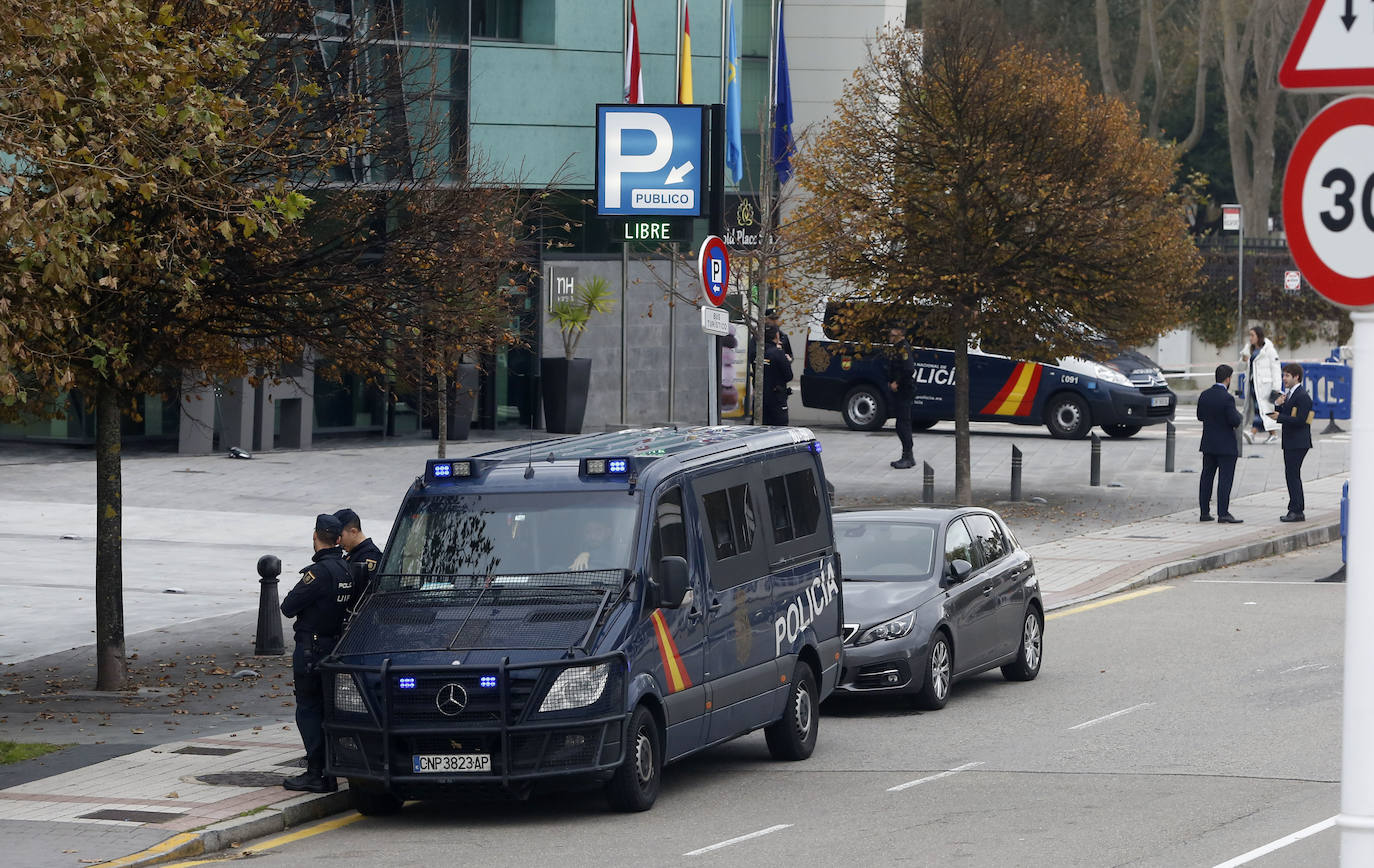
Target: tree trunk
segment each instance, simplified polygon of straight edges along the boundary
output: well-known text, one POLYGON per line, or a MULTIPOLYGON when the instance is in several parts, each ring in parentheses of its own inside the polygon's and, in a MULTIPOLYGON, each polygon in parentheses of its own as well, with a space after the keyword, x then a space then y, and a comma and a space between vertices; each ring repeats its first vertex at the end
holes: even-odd
MULTIPOLYGON (((437 458, 442 459, 446 458, 446 442, 448 438, 448 382, 445 367, 442 363, 437 376, 437 387, 438 437, 437 458)), ((446 356, 440 359, 446 364, 446 356)))
POLYGON ((955 464, 955 500, 959 505, 972 505, 970 442, 970 397, 968 339, 967 331, 963 330, 955 342, 955 433, 956 437, 955 464))
POLYGON ((105 383, 96 387, 96 573, 95 577, 97 690, 110 691, 123 689, 127 683, 127 669, 122 589, 122 504, 120 408, 118 392, 105 383))

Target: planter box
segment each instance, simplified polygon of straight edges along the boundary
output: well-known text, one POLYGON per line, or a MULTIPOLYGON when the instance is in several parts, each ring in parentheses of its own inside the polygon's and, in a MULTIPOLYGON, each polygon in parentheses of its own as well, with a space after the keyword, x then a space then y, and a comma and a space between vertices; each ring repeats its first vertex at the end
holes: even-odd
POLYGON ((551 433, 581 434, 589 390, 591 359, 578 358, 569 360, 561 357, 546 357, 541 360, 541 384, 546 430, 551 433))

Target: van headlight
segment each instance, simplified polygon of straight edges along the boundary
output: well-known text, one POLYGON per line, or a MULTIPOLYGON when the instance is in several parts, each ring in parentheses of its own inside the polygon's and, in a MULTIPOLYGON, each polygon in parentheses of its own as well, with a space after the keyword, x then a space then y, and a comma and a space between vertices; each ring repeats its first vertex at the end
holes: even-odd
POLYGON ((915 619, 915 610, 879 624, 864 631, 854 643, 855 647, 882 640, 889 640, 902 637, 910 633, 913 628, 915 619))
POLYGON ((585 707, 594 703, 601 697, 607 682, 609 673, 609 663, 602 663, 597 665, 568 668, 561 673, 547 693, 540 706, 539 712, 551 712, 585 707))
POLYGON ((359 714, 367 714, 368 710, 360 689, 353 675, 349 673, 335 673, 334 681, 333 707, 337 711, 359 714))
POLYGON ((1098 379, 1120 385, 1132 386, 1133 384, 1128 376, 1116 369, 1103 364, 1093 363, 1092 367, 1093 375, 1098 379))

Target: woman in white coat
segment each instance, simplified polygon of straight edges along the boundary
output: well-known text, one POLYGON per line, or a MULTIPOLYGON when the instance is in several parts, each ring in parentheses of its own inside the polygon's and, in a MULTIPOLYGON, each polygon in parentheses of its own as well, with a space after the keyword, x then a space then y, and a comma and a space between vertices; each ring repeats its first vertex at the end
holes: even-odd
POLYGON ((1280 362, 1277 351, 1273 344, 1265 335, 1263 327, 1256 325, 1249 329, 1249 345, 1246 352, 1242 354, 1241 362, 1247 369, 1246 381, 1251 405, 1255 410, 1250 431, 1244 432, 1247 442, 1253 443, 1257 434, 1268 433, 1263 442, 1270 443, 1277 439, 1278 423, 1267 415, 1274 412, 1274 404, 1270 397, 1273 392, 1282 390, 1280 362))

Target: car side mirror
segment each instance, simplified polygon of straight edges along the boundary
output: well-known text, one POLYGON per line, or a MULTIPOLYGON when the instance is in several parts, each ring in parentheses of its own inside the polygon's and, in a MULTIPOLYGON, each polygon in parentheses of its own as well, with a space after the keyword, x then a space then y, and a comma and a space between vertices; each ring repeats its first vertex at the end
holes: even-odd
POLYGON ((675 609, 681 606, 688 590, 689 580, 686 559, 676 556, 670 556, 660 559, 656 572, 658 591, 658 605, 663 608, 675 609))
POLYGON ((949 565, 949 576, 953 583, 960 583, 968 579, 972 572, 973 566, 969 561, 962 559, 956 559, 949 565))

